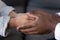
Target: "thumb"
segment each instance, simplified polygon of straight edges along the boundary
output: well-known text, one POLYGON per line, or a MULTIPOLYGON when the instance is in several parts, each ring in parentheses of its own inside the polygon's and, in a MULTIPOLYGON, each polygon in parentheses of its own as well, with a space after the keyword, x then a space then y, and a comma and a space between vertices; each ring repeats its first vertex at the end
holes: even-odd
POLYGON ((16 29, 19 30, 21 30, 19 29, 25 25, 20 25, 22 26, 17 26, 16 29))

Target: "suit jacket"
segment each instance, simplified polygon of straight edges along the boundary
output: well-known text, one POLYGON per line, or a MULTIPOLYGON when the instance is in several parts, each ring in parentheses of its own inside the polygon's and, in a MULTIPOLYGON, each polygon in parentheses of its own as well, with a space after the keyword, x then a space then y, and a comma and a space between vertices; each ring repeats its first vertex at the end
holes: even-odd
POLYGON ((29 0, 27 8, 27 11, 30 11, 36 9, 44 9, 50 12, 55 12, 53 13, 60 12, 60 0, 29 0))

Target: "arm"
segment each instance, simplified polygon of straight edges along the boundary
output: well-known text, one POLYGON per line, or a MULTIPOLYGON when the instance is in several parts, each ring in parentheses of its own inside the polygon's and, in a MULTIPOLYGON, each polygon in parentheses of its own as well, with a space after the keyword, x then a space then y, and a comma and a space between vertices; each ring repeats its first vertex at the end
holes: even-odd
POLYGON ((0 17, 0 35, 4 37, 8 36, 7 35, 6 33, 7 29, 9 29, 15 27, 15 19, 13 18, 8 17, 10 16, 4 16, 0 17), (8 26, 8 24, 9 24, 9 25, 8 26))
POLYGON ((14 17, 16 14, 16 12, 12 11, 15 9, 12 7, 8 6, 3 2, 0 0, 0 35, 4 37, 7 36, 5 34, 6 28, 7 30, 8 23, 11 18, 10 17, 14 17), (9 16, 8 17, 8 15, 9 15, 9 16), (12 16, 12 15, 13 15, 14 16, 12 16))

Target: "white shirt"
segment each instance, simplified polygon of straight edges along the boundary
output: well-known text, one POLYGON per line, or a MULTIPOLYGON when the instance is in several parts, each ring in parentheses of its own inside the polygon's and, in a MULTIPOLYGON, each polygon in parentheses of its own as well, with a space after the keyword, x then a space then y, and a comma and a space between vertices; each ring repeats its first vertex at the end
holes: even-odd
POLYGON ((56 26, 55 31, 55 39, 60 40, 60 24, 59 22, 56 26))
MULTIPOLYGON (((60 24, 59 22, 56 26, 55 31, 55 38, 56 40, 60 40, 60 24)), ((60 17, 60 12, 58 13, 57 13, 60 17)))
POLYGON ((15 9, 14 8, 6 5, 5 3, 0 0, 0 35, 4 37, 6 36, 5 33, 7 26, 7 25, 9 21, 10 17, 8 16, 11 11, 15 9))

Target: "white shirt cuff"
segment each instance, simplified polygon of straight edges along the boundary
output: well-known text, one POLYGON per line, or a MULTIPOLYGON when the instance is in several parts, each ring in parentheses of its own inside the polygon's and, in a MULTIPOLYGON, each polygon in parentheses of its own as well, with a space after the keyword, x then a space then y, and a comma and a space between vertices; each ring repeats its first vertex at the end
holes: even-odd
POLYGON ((10 17, 8 16, 4 16, 0 17, 0 35, 4 37, 6 37, 6 34, 5 34, 7 27, 8 21, 9 23, 10 17))
POLYGON ((1 16, 8 16, 11 11, 15 9, 14 8, 9 6, 4 6, 6 7, 1 8, 0 13, 1 11, 1 16))
POLYGON ((56 14, 60 16, 60 12, 56 13, 56 14))
POLYGON ((55 31, 55 39, 60 40, 60 24, 59 22, 56 26, 55 31))

